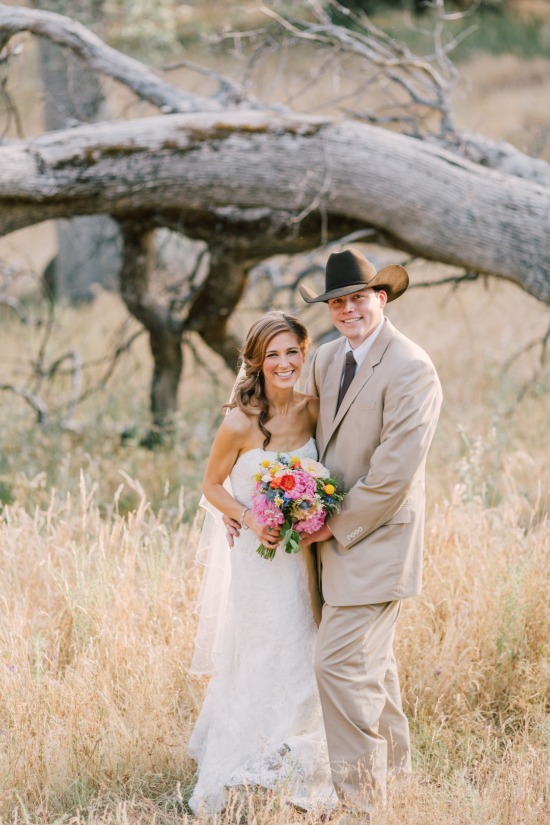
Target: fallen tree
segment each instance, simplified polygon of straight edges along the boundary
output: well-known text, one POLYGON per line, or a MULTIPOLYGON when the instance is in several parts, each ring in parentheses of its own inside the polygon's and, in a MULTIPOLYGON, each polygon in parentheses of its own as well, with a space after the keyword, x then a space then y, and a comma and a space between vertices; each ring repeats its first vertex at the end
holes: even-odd
POLYGON ((186 233, 186 215, 208 214, 228 205, 244 210, 269 205, 272 210, 288 210, 298 231, 301 219, 315 210, 330 216, 349 218, 376 229, 389 245, 415 255, 513 280, 540 300, 550 302, 550 250, 547 242, 550 225, 550 188, 477 165, 429 143, 360 123, 269 112, 243 110, 214 114, 175 115, 109 124, 88 125, 0 147, 0 232, 4 234, 46 219, 93 213, 109 213, 118 219, 148 213, 157 224, 168 223, 186 233))
MULTIPOLYGON (((108 213, 120 223, 124 245, 120 292, 130 311, 148 329, 155 364, 151 398, 155 422, 162 425, 174 411, 181 368, 181 337, 193 329, 234 367, 238 347, 226 325, 242 294, 250 268, 271 255, 306 251, 358 230, 370 230, 370 240, 408 254, 511 280, 541 301, 550 303, 550 165, 529 157, 510 146, 454 130, 447 94, 455 74, 449 69, 447 76, 382 36, 368 24, 362 37, 329 23, 320 11, 317 24, 291 22, 266 9, 296 42, 313 41, 328 50, 336 48, 374 66, 377 73, 399 90, 392 114, 306 115, 280 105, 260 103, 248 93, 246 85, 215 76, 219 88, 209 99, 176 88, 140 64, 108 47, 78 23, 60 15, 0 5, 0 34, 5 48, 14 35, 26 29, 75 50, 93 69, 114 77, 167 114, 146 119, 89 124, 24 140, 0 143, 0 235, 48 219, 108 213), (163 226, 209 244, 209 272, 175 303, 163 301, 155 293, 152 232, 163 226), (402 133, 382 128, 376 123, 401 125, 402 133)), ((438 54, 439 64, 448 69, 446 55, 438 54)))

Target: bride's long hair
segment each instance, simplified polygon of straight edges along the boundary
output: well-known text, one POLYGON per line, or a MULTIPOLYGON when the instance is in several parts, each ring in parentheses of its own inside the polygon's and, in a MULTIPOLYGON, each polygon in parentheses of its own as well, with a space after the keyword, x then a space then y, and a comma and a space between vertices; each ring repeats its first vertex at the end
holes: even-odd
POLYGON ((272 310, 253 323, 248 332, 241 353, 241 362, 240 375, 235 386, 231 401, 224 406, 225 411, 237 407, 246 414, 258 416, 258 425, 264 437, 263 447, 265 450, 271 439, 271 434, 266 425, 271 416, 268 400, 266 396, 264 377, 262 368, 269 342, 280 333, 289 332, 296 338, 303 357, 306 357, 310 339, 306 328, 297 317, 282 311, 272 310))

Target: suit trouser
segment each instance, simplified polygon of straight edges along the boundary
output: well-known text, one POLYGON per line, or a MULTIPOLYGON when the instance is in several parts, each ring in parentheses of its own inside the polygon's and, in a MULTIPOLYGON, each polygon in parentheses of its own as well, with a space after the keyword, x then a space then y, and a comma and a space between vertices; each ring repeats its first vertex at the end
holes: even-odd
POLYGON ((356 807, 369 810, 375 799, 385 802, 387 769, 396 773, 410 771, 410 749, 408 721, 403 712, 393 644, 396 623, 400 610, 400 600, 381 604, 337 607, 324 604, 316 649, 315 666, 323 713, 334 785, 340 798, 356 807))

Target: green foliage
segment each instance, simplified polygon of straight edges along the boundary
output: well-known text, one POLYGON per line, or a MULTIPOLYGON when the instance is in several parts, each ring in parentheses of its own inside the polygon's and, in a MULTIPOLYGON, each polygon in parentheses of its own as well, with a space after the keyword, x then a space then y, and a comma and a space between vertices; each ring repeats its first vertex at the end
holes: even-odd
MULTIPOLYGON (((441 40, 444 47, 457 40, 450 54, 455 62, 464 61, 476 53, 511 54, 526 58, 539 56, 550 57, 550 17, 546 20, 532 16, 520 15, 513 4, 491 2, 483 3, 476 11, 468 10, 468 2, 452 3, 446 2, 445 11, 457 10, 465 12, 444 21, 441 40)), ((406 44, 416 54, 427 54, 433 51, 433 30, 439 19, 439 11, 422 5, 422 0, 417 4, 409 0, 352 0, 343 4, 355 12, 367 12, 373 23, 396 39, 406 44), (414 16, 410 14, 412 6, 423 12, 414 16)), ((332 15, 334 21, 341 25, 355 26, 349 16, 333 10, 332 15)))
POLYGON ((481 11, 472 18, 465 18, 458 22, 457 30, 451 30, 454 37, 458 36, 473 24, 474 28, 465 39, 460 42, 453 53, 455 60, 465 60, 476 53, 485 52, 493 54, 512 54, 525 58, 531 58, 539 56, 550 58, 550 20, 542 22, 534 18, 524 18, 512 13, 508 14, 495 14, 488 11, 481 11))
MULTIPOLYGON (((417 14, 425 14, 436 4, 431 0, 336 0, 335 4, 328 0, 325 5, 333 18, 340 20, 345 18, 345 11, 339 11, 338 6, 342 7, 354 13, 373 15, 394 10, 410 10, 417 14)), ((499 11, 508 9, 514 5, 506 0, 444 0, 445 11, 449 12, 458 10, 466 12, 481 9, 488 9, 492 11, 499 11)))
POLYGON ((13 500, 12 485, 0 479, 0 504, 10 504, 13 500))
POLYGON ((156 0, 153 4, 148 0, 107 0, 105 20, 106 26, 106 36, 110 43, 121 50, 149 57, 162 57, 176 48, 185 26, 192 22, 192 11, 190 4, 182 3, 177 0, 156 0))

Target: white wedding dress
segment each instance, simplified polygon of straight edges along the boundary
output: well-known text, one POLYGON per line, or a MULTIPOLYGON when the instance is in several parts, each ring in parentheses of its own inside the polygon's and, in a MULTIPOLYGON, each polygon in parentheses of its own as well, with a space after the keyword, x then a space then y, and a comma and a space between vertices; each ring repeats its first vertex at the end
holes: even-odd
MULTIPOLYGON (((229 555, 231 568, 229 585, 213 675, 189 744, 189 754, 198 762, 198 780, 189 804, 193 811, 216 812, 224 807, 227 787, 238 785, 283 789, 288 800, 309 810, 317 806, 330 807, 335 803, 320 704, 313 667, 313 653, 317 629, 311 610, 304 556, 300 553, 288 554, 279 548, 273 560, 266 560, 257 554, 258 539, 252 531, 242 530, 231 551, 226 545, 215 549, 229 555)), ((273 458, 276 452, 257 448, 240 455, 230 474, 233 496, 244 505, 250 505, 255 484, 253 477, 266 457, 273 458)), ((317 458, 315 442, 313 438, 291 454, 317 458)))

